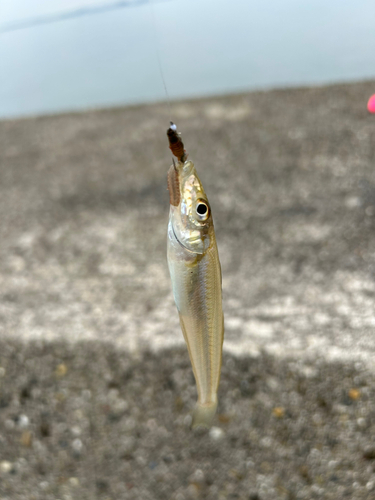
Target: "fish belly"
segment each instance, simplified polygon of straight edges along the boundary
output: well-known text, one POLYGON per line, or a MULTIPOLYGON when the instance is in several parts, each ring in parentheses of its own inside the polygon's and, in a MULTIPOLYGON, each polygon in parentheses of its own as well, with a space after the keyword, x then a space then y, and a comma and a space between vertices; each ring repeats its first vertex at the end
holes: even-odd
POLYGON ((217 393, 220 377, 222 354, 222 347, 224 331, 223 322, 221 282, 221 272, 216 242, 206 252, 203 256, 193 254, 187 250, 177 248, 172 244, 168 250, 168 261, 172 282, 174 296, 180 319, 180 323, 187 346, 197 386, 198 396, 197 406, 193 418, 193 425, 205 425, 209 426, 217 406, 217 393))

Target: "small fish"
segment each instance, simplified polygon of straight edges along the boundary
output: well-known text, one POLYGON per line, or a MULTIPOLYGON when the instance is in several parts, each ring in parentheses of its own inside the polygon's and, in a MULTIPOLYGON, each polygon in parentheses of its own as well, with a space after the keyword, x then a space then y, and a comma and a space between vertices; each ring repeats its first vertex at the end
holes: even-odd
POLYGON ((174 297, 179 314, 181 327, 187 346, 197 386, 198 400, 193 413, 192 427, 202 426, 209 427, 215 414, 218 402, 217 394, 220 377, 222 358, 222 348, 224 333, 224 324, 222 306, 222 289, 221 270, 210 205, 193 163, 187 160, 187 156, 180 136, 175 126, 172 122, 167 132, 171 151, 179 160, 169 168, 167 179, 170 198, 170 212, 168 230, 167 256, 174 297))

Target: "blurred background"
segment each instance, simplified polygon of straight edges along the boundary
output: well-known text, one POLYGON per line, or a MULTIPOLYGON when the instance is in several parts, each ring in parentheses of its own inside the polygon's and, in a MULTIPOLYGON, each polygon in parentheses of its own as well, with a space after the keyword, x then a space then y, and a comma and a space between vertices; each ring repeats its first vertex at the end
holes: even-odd
POLYGON ((375 177, 375 115, 367 111, 368 98, 375 93, 375 2, 371 1, 280 1, 168 0, 162 1, 2 0, 0 6, 0 500, 308 500, 375 499, 375 177), (169 208, 166 176, 171 160, 165 131, 171 118, 177 123, 190 158, 195 163, 213 211, 222 270, 225 335, 218 411, 211 431, 191 432, 190 412, 196 402, 196 387, 171 291, 166 259, 166 234, 169 208), (162 73, 172 102, 168 106, 162 73))
POLYGON ((166 100, 165 92, 159 73, 157 51, 160 58, 169 95, 172 99, 243 91, 249 89, 355 80, 374 77, 374 61, 375 33, 373 27, 375 7, 373 0, 328 1, 316 0, 307 2, 274 0, 270 3, 242 0, 148 0, 70 0, 36 1, 16 0, 0 2, 0 116, 5 117, 166 100))

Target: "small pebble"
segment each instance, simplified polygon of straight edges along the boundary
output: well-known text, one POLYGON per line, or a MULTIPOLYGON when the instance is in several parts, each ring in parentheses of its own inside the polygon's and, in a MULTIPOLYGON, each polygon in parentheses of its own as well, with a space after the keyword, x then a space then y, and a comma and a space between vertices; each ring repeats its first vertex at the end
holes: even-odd
POLYGON ((268 377, 266 382, 269 389, 273 391, 277 390, 279 386, 279 384, 278 380, 274 377, 268 377))
POLYGON ((368 460, 372 460, 375 459, 375 446, 371 445, 367 445, 369 446, 366 446, 363 453, 363 457, 368 460))
POLYGON ((62 363, 57 366, 55 371, 55 375, 60 378, 65 376, 67 372, 67 367, 66 365, 62 363))
POLYGON ((259 495, 257 492, 250 492, 249 495, 249 500, 260 500, 260 496, 259 495))
POLYGON ((162 459, 163 459, 165 463, 169 464, 174 462, 175 460, 175 456, 173 454, 169 454, 162 457, 162 459))
POLYGON ((190 477, 189 479, 190 483, 197 484, 203 484, 205 479, 203 471, 201 469, 197 469, 190 477))
POLYGON ((199 487, 197 484, 190 484, 187 489, 188 494, 191 499, 199 498, 200 494, 199 487))
POLYGON ((351 389, 350 389, 348 394, 351 399, 355 401, 359 399, 360 397, 360 391, 357 389, 353 388, 351 389))
POLYGON ((181 397, 177 397, 175 400, 175 406, 177 411, 181 411, 183 408, 184 407, 184 403, 181 397))
POLYGON ((77 438, 72 442, 72 446, 73 450, 77 453, 80 453, 82 451, 83 445, 82 441, 81 440, 77 438))
POLYGON ((366 425, 366 421, 363 417, 357 419, 357 424, 359 428, 364 429, 366 428, 367 424, 366 425))
POLYGON ((23 428, 27 428, 29 424, 29 417, 28 419, 27 415, 21 414, 18 420, 18 423, 19 427, 23 428))
POLYGON ((102 479, 98 479, 96 482, 96 486, 99 491, 103 492, 107 490, 109 485, 107 481, 102 479))
POLYGON ((284 408, 280 407, 274 407, 272 411, 273 415, 277 418, 283 418, 285 414, 285 412, 284 408))
POLYGON ((118 400, 114 402, 111 408, 112 409, 112 413, 118 416, 120 416, 128 410, 129 407, 128 402, 122 399, 118 399, 118 400))
POLYGON ((12 463, 8 461, 1 461, 0 464, 0 471, 4 473, 9 473, 11 471, 12 467, 12 463))
POLYGON ((357 208, 361 206, 361 199, 358 197, 354 196, 350 196, 345 200, 345 204, 347 208, 352 209, 357 208))
POLYGON ((192 418, 191 415, 186 415, 184 419, 184 425, 188 427, 191 427, 192 422, 192 418))
POLYGON ((370 491, 374 489, 374 483, 373 481, 369 481, 368 483, 367 481, 366 488, 369 492, 370 491))
POLYGON ((243 474, 239 471, 236 469, 231 469, 229 472, 229 476, 233 478, 238 480, 242 480, 243 478, 243 474))
POLYGON ((217 427, 211 427, 211 428, 209 431, 209 437, 214 441, 218 441, 224 438, 224 432, 221 428, 217 427))
POLYGON ((30 447, 32 443, 32 435, 30 431, 24 431, 21 436, 21 437, 20 441, 22 445, 26 447, 30 447))
POLYGON ((227 414, 219 414, 218 417, 219 422, 225 424, 229 423, 231 419, 231 415, 227 414))
POLYGON ((270 448, 272 446, 273 442, 272 438, 267 436, 264 436, 260 441, 261 446, 265 448, 270 448))

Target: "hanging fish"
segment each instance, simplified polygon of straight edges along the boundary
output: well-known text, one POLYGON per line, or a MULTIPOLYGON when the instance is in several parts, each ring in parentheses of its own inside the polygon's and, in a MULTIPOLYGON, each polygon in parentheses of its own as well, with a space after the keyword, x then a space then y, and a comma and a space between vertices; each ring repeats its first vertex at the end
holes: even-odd
POLYGON ((171 151, 179 160, 170 167, 167 178, 170 200, 170 212, 168 230, 167 256, 174 297, 179 314, 181 327, 187 346, 197 386, 198 400, 193 413, 192 427, 202 426, 209 427, 217 409, 217 394, 220 377, 224 331, 222 300, 221 270, 210 205, 193 163, 188 160, 180 135, 172 121, 167 133, 171 151))

